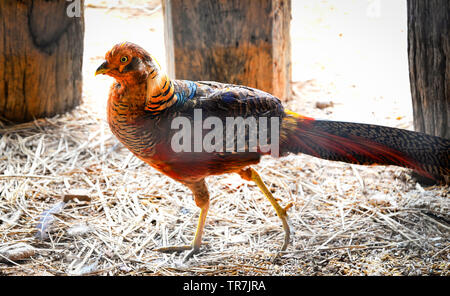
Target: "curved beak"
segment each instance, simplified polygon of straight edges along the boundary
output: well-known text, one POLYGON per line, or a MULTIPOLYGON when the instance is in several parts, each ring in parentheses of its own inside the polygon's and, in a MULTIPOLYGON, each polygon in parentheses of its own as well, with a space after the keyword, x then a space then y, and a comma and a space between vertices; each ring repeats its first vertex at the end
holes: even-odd
POLYGON ((104 61, 97 69, 95 73, 95 76, 101 74, 105 74, 111 70, 111 68, 108 68, 109 65, 107 61, 104 61))

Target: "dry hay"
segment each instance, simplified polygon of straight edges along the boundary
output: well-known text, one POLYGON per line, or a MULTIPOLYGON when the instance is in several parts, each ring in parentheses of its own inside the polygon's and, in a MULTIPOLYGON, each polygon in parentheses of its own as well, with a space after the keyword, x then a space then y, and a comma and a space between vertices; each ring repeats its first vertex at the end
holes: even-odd
POLYGON ((182 254, 161 254, 151 250, 156 247, 189 243, 194 235, 198 211, 188 189, 155 171, 134 157, 113 137, 104 121, 83 106, 69 114, 19 125, 0 127, 0 275, 75 275, 79 274, 128 275, 398 275, 449 274, 449 209, 448 186, 424 188, 409 179, 405 169, 392 167, 365 167, 325 161, 302 155, 277 159, 265 158, 256 168, 282 205, 292 202, 294 206, 289 211, 293 231, 292 243, 281 259, 272 261, 283 240, 281 224, 274 211, 255 185, 241 181, 237 175, 227 175, 207 178, 212 199, 206 227, 202 252, 185 264, 181 263, 182 254), (41 214, 69 195, 73 197, 54 217, 49 237, 45 240, 36 239, 36 226, 41 214), (76 196, 89 198, 78 200, 76 196))

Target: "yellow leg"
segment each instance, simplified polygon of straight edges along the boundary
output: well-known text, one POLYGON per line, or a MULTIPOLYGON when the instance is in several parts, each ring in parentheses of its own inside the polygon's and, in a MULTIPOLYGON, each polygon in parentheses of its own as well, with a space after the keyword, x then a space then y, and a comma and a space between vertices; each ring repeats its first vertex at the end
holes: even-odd
POLYGON ((199 252, 202 240, 202 237, 206 220, 207 214, 209 207, 209 200, 201 209, 201 211, 199 217, 198 223, 195 236, 191 246, 192 250, 184 257, 184 261, 186 261, 190 258, 195 254, 199 252))
POLYGON ((209 207, 209 195, 204 181, 193 184, 189 184, 188 187, 192 190, 194 194, 194 198, 197 205, 201 209, 198 222, 195 236, 193 241, 191 245, 176 246, 162 247, 153 250, 158 252, 167 253, 177 252, 189 250, 191 251, 184 257, 183 261, 185 262, 194 255, 198 253, 200 249, 204 228, 209 207))
POLYGON ((259 175, 255 170, 251 168, 243 169, 239 173, 242 178, 246 180, 255 182, 260 189, 272 205, 282 222, 284 231, 285 231, 285 235, 284 242, 280 250, 281 251, 285 251, 290 241, 290 228, 287 214, 287 210, 292 207, 292 203, 288 204, 284 209, 278 203, 264 183, 259 175))

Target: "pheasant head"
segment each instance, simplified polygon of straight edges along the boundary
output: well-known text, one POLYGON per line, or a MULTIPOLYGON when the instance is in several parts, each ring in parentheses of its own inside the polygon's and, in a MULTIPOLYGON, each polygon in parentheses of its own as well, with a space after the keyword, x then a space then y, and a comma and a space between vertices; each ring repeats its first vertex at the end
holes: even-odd
POLYGON ((150 73, 161 72, 160 67, 156 60, 146 51, 141 47, 130 42, 122 42, 124 43, 117 44, 109 51, 105 54, 105 60, 97 69, 95 74, 106 74, 116 79, 119 83, 124 82, 132 83, 133 84, 140 83, 146 80, 150 73))
POLYGON ((114 46, 111 50, 106 53, 105 60, 97 69, 95 74, 105 74, 114 78, 121 86, 118 94, 122 94, 125 88, 131 88, 139 84, 146 83, 145 90, 145 110, 156 113, 171 106, 176 102, 177 98, 175 94, 173 85, 166 73, 162 71, 158 62, 146 51, 141 47, 130 42, 124 42, 114 46))

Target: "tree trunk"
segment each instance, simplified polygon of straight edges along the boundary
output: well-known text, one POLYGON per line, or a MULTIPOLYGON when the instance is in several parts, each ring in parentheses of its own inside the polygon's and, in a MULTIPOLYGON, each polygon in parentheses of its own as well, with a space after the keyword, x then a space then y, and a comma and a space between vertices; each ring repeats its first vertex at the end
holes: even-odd
POLYGON ((0 5, 0 37, 0 72, 0 117, 15 122, 25 122, 38 118, 56 115, 70 110, 81 103, 83 42, 84 35, 83 0, 75 0, 71 2, 63 0, 39 0, 29 1, 1 0, 0 5))
POLYGON ((408 8, 408 46, 410 77, 413 104, 414 122, 415 130, 450 139, 450 34, 449 30, 450 26, 450 0, 408 0, 407 4, 408 8))
POLYGON ((234 0, 228 1, 220 0, 164 0, 163 5, 165 20, 166 47, 168 70, 169 75, 178 79, 199 80, 208 80, 245 85, 263 90, 273 94, 281 99, 286 99, 290 94, 291 66, 290 28, 291 10, 291 0, 234 0))

